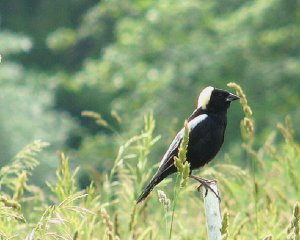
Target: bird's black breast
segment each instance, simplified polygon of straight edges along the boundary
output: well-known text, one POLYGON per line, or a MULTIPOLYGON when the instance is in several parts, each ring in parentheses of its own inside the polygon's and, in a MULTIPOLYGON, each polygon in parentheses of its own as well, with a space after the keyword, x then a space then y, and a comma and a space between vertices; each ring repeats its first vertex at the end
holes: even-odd
POLYGON ((187 160, 190 162, 192 170, 201 167, 213 159, 220 149, 223 143, 224 139, 224 134, 226 126, 226 115, 222 116, 223 117, 217 116, 212 116, 208 115, 208 117, 202 122, 193 128, 193 129, 190 133, 187 155, 187 160))

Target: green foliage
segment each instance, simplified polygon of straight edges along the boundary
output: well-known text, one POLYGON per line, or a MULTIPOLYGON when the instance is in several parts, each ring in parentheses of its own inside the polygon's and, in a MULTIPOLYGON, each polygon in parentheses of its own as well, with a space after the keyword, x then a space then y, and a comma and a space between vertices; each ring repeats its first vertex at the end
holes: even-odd
POLYGON ((13 33, 6 31, 0 31, 0 51, 3 56, 5 56, 11 54, 15 54, 21 52, 29 52, 32 47, 32 41, 27 37, 23 35, 13 33))
MULTIPOLYGON (((112 168, 103 181, 91 185, 82 190, 78 189, 76 179, 78 168, 71 170, 69 159, 61 152, 60 157, 60 163, 57 170, 57 180, 48 184, 50 192, 41 189, 27 183, 33 169, 37 166, 36 154, 42 150, 48 144, 41 142, 35 142, 16 155, 15 160, 9 165, 1 168, 0 209, 0 234, 2 239, 129 239, 145 239, 168 238, 168 230, 172 215, 170 211, 170 205, 174 203, 175 199, 171 200, 166 195, 172 195, 172 191, 163 185, 159 185, 158 198, 154 192, 142 205, 135 205, 135 198, 151 175, 152 169, 149 165, 148 157, 152 147, 157 140, 153 135, 155 124, 153 115, 145 117, 144 128, 139 135, 133 137, 121 146, 112 168), (165 217, 161 218, 163 213, 165 217)), ((228 209, 223 218, 222 239, 253 239, 256 230, 259 239, 298 239, 299 231, 299 194, 298 187, 292 181, 300 182, 299 175, 295 173, 299 170, 299 144, 294 138, 290 119, 286 123, 278 125, 283 137, 279 144, 273 144, 274 134, 265 143, 249 158, 258 158, 261 163, 260 167, 254 172, 244 169, 232 164, 229 156, 225 159, 226 163, 204 168, 201 175, 218 179, 219 186, 222 197, 221 209, 228 209), (255 174, 255 191, 251 191, 253 180, 252 174, 255 174), (286 165, 288 157, 292 168, 286 165), (288 214, 294 204, 293 214, 288 214)), ((204 239, 206 235, 204 213, 200 195, 195 191, 197 183, 191 182, 177 195, 176 204, 176 210, 174 215, 172 239, 204 239)), ((184 143, 181 148, 187 145, 187 136, 184 143)), ((187 124, 184 131, 188 132, 187 124)))
POLYGON ((300 239, 300 207, 299 203, 296 203, 293 210, 293 217, 289 227, 288 227, 287 231, 288 235, 288 239, 290 239, 295 240, 300 239))
POLYGON ((76 38, 75 32, 70 29, 58 29, 49 36, 48 35, 47 41, 48 47, 56 51, 63 50, 71 46, 75 42, 76 38))
MULTIPOLYGON (((144 112, 152 111, 158 122, 157 130, 164 133, 161 146, 152 158, 158 160, 174 134, 175 129, 179 129, 185 117, 194 109, 196 97, 204 86, 210 85, 223 88, 227 82, 234 81, 243 85, 247 90, 256 119, 257 143, 262 143, 268 132, 278 121, 282 121, 288 113, 295 119, 300 118, 298 108, 293 107, 300 101, 298 91, 299 68, 298 51, 295 42, 299 33, 295 26, 299 21, 296 0, 287 2, 283 1, 229 1, 225 2, 205 0, 200 2, 192 0, 183 1, 100 1, 84 13, 77 29, 72 29, 75 33, 80 50, 74 46, 68 49, 83 63, 79 70, 61 77, 56 96, 56 108, 64 110, 80 121, 83 126, 94 134, 76 133, 83 138, 79 148, 80 163, 88 159, 100 169, 106 171, 113 153, 121 143, 119 133, 125 139, 135 134, 142 125, 144 112), (119 134, 112 134, 80 118, 80 113, 85 110, 96 111, 117 130, 119 134), (114 122, 110 114, 111 110, 118 112, 122 119, 121 124, 114 122), (80 56, 82 50, 88 57, 78 57, 77 52, 80 56), (93 54, 85 47, 91 46, 93 54), (265 109, 270 109, 266 117, 265 109), (279 22, 278 15, 282 16, 279 22)), ((241 111, 233 106, 230 110, 227 138, 232 141, 225 141, 225 150, 230 143, 232 151, 239 149, 239 137, 234 128, 241 117, 241 111)), ((55 32, 48 35, 55 39, 55 32)), ((56 36, 58 42, 61 36, 56 36)))
POLYGON ((69 167, 69 161, 67 157, 62 153, 60 155, 60 165, 56 173, 57 178, 57 182, 54 186, 50 184, 48 184, 49 187, 51 191, 55 194, 56 194, 56 198, 61 201, 62 201, 68 197, 68 196, 73 195, 78 191, 76 183, 76 178, 75 178, 78 172, 79 168, 76 168, 71 174, 69 167))
MULTIPOLYGON (((298 0, 286 1, 282 0, 230 1, 193 0, 123 1, 104 1, 84 0, 51 2, 45 0, 25 2, 21 0, 0 2, 0 13, 3 19, 0 41, 0 52, 3 58, 0 68, 1 89, 4 82, 9 83, 4 89, 2 102, 10 106, 1 106, 0 119, 0 139, 11 136, 7 141, 1 141, 1 148, 6 149, 1 162, 10 158, 18 149, 35 139, 45 139, 53 144, 53 150, 67 142, 67 147, 75 151, 77 164, 84 165, 84 171, 91 166, 105 173, 111 166, 111 157, 123 140, 135 135, 142 126, 144 113, 152 111, 158 122, 157 131, 164 134, 162 144, 153 154, 153 163, 160 157, 174 134, 175 129, 179 129, 184 119, 194 108, 196 98, 202 88, 209 85, 223 88, 227 82, 236 81, 246 88, 256 120, 256 142, 261 144, 270 130, 289 113, 293 119, 299 119, 300 111, 296 106, 300 100, 298 92, 300 71, 298 44, 299 28, 299 7, 298 0), (81 111, 93 111, 99 113, 118 133, 114 133, 81 116, 81 111), (121 122, 116 121, 111 114, 112 109, 122 118, 121 122), (64 113, 68 114, 80 125, 73 128, 74 124, 64 113), (35 10, 35 14, 28 14, 28 6, 35 10), (32 133, 31 125, 35 125, 38 133, 32 133), (16 121, 10 121, 7 115, 11 116, 16 121), (265 109, 271 109, 266 116, 265 109), (20 131, 13 131, 17 125, 20 131), (50 130, 60 128, 56 133, 50 130)), ((234 129, 241 116, 241 111, 233 106, 230 110, 228 130, 224 148, 238 154, 239 144, 239 136, 234 129)), ((297 128, 296 136, 300 135, 297 128)))
POLYGON ((224 240, 228 239, 228 228, 229 222, 228 224, 229 219, 228 214, 227 212, 224 212, 222 221, 222 225, 221 232, 222 240, 224 240))
MULTIPOLYGON (((136 1, 126 0, 97 1, 91 0, 32 1, 17 0, 13 1, 0 1, 1 26, 0 33, 0 53, 2 60, 0 64, 0 147, 1 151, 0 206, 0 239, 33 239, 168 239, 171 211, 164 206, 174 203, 172 190, 163 186, 168 180, 159 185, 166 197, 160 194, 160 203, 154 193, 142 206, 134 206, 134 200, 150 177, 153 169, 183 121, 192 111, 197 96, 202 88, 209 85, 224 88, 227 82, 235 81, 245 87, 251 107, 238 85, 232 85, 241 96, 242 110, 235 105, 230 110, 225 145, 214 166, 204 168, 200 175, 218 179, 222 196, 222 209, 228 209, 228 225, 223 235, 229 239, 271 239, 296 238, 298 230, 295 214, 291 217, 292 208, 299 199, 299 128, 292 129, 291 119, 300 119, 299 103, 300 73, 299 43, 300 29, 299 0, 257 0, 253 1, 179 0, 136 1), (27 157, 13 157, 19 149, 36 139, 43 139, 52 145, 41 153, 39 167, 31 154, 41 147, 42 142, 35 142, 27 157), (81 169, 79 175, 70 168, 68 158, 61 154, 56 176, 57 182, 53 181, 57 164, 53 159, 56 151, 69 150, 73 165, 80 165, 81 169), (243 111, 245 115, 240 123, 243 143, 236 129, 243 111), (160 143, 154 147, 157 133, 163 133, 160 143), (100 114, 88 117, 80 115, 83 111, 100 114), (80 176, 80 188, 75 182, 80 176)), ((187 183, 178 196, 173 231, 173 239, 203 239, 205 235, 202 206, 191 184, 187 183)))
MULTIPOLYGON (((63 147, 71 128, 75 125, 72 119, 62 113, 55 112, 52 108, 54 97, 55 79, 51 78, 52 84, 51 86, 46 82, 51 79, 44 73, 33 70, 28 70, 20 63, 11 59, 17 54, 27 54, 32 50, 33 42, 29 37, 19 34, 0 30, 1 47, 0 52, 1 56, 0 69, 0 85, 1 89, 0 114, 0 142, 1 152, 0 161, 2 166, 9 161, 16 152, 29 142, 39 139, 43 139, 53 144, 45 151, 43 151, 43 164, 38 168, 41 170, 52 168, 54 171, 56 166, 51 164, 49 157, 59 148, 63 147)), ((47 174, 38 176, 34 174, 33 178, 42 184, 42 179, 51 177, 47 174)))
POLYGON ((0 170, 0 188, 3 192, 3 189, 13 193, 12 199, 15 201, 19 201, 22 196, 24 191, 27 187, 27 178, 30 174, 33 169, 38 166, 38 162, 35 157, 37 153, 41 151, 45 147, 49 144, 44 142, 36 141, 26 147, 20 152, 16 155, 14 161, 10 165, 2 167, 0 170))
POLYGON ((189 138, 189 130, 188 123, 189 122, 185 121, 184 126, 184 132, 183 136, 182 141, 179 148, 178 157, 175 157, 174 159, 174 163, 180 175, 180 186, 183 187, 186 185, 188 177, 189 177, 190 169, 190 165, 186 160, 186 156, 189 138))

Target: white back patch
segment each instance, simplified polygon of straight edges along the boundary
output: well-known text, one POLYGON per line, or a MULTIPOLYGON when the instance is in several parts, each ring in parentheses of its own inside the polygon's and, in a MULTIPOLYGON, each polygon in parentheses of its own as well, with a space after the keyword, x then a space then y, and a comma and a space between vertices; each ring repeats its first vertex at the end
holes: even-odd
POLYGON ((214 88, 210 86, 208 87, 207 87, 203 90, 202 91, 199 96, 198 101, 198 108, 202 107, 202 109, 206 109, 207 105, 209 102, 212 92, 214 89, 214 88))
POLYGON ((188 123, 188 126, 191 132, 193 129, 194 128, 201 122, 207 118, 209 116, 206 114, 202 114, 193 119, 188 123))

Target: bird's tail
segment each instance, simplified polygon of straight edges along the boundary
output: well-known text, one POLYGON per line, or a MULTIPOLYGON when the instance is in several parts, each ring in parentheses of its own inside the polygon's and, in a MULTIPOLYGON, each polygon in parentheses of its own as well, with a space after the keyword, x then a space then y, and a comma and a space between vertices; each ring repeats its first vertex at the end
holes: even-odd
POLYGON ((149 184, 146 187, 141 194, 137 199, 137 203, 140 203, 141 202, 148 196, 155 186, 163 180, 163 177, 161 176, 157 176, 155 175, 151 180, 149 184))

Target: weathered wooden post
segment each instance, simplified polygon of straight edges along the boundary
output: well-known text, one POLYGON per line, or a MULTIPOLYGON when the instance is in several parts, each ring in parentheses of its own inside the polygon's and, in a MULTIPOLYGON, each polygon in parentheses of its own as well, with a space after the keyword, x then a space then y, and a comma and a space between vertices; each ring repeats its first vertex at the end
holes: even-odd
POLYGON ((205 190, 203 191, 203 195, 205 210, 206 219, 208 234, 208 240, 219 240, 221 239, 221 235, 222 221, 220 207, 220 202, 218 198, 215 194, 216 193, 219 195, 217 184, 217 182, 213 182, 209 183, 210 187, 216 192, 214 194, 209 188, 207 191, 207 196, 205 190))

